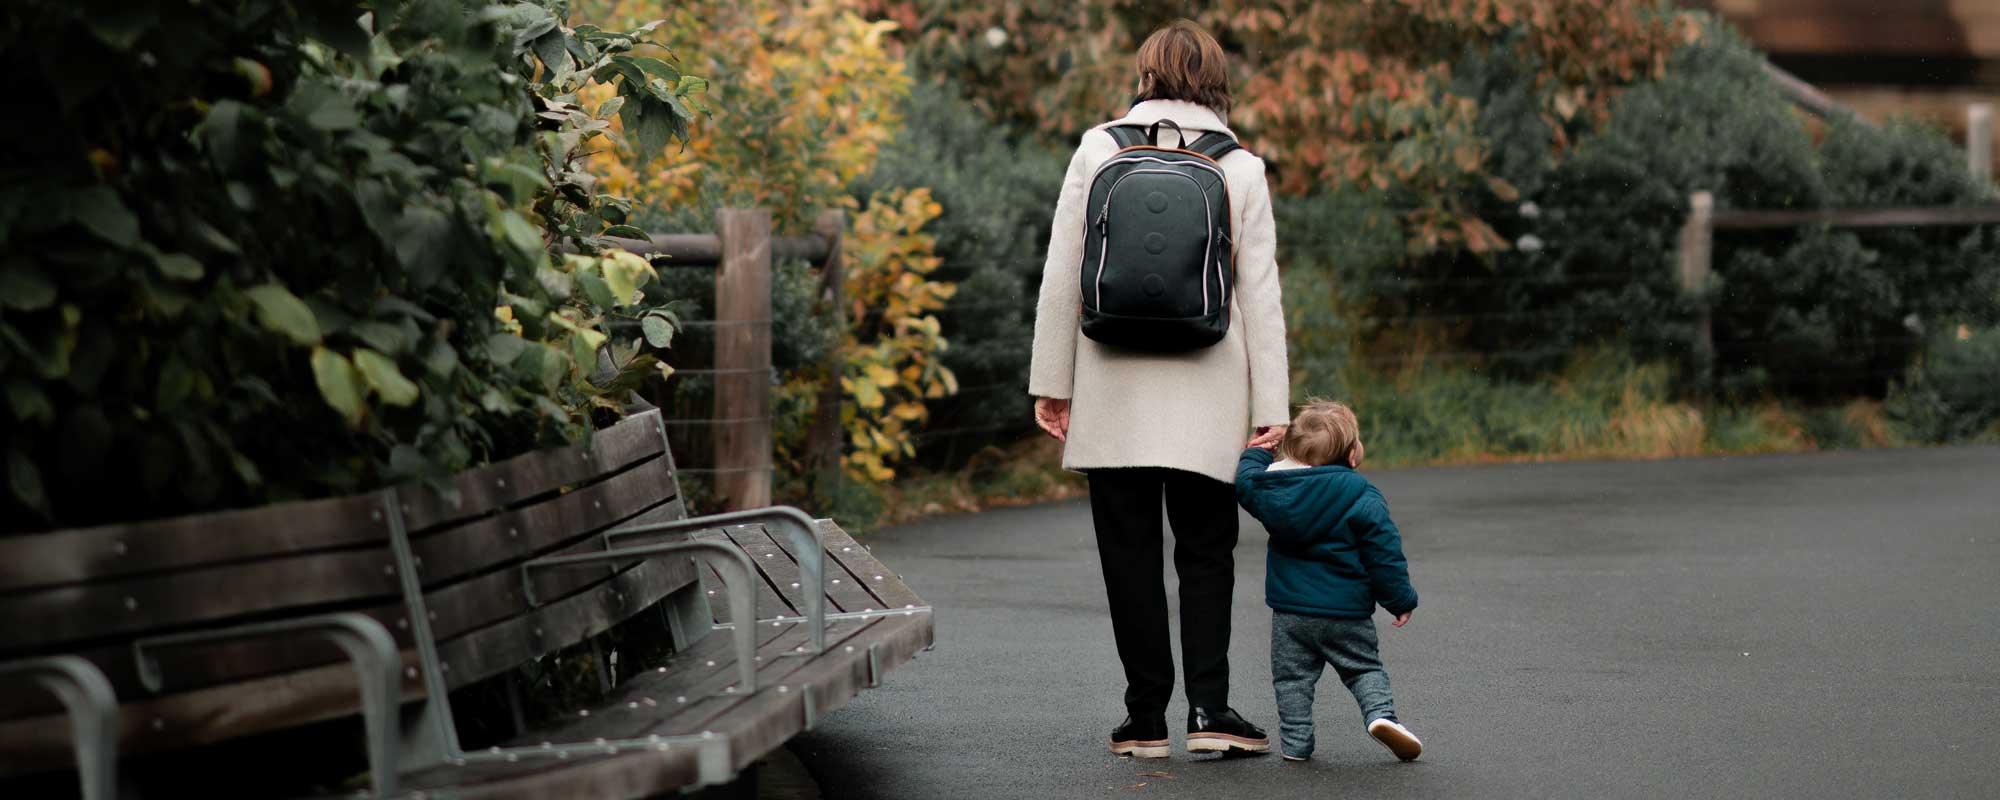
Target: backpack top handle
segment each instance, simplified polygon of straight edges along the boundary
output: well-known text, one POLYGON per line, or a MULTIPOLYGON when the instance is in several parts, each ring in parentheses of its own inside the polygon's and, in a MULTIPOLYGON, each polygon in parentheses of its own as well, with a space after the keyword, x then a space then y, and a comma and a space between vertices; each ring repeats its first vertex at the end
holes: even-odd
POLYGON ((1187 150, 1187 140, 1184 132, 1178 124, 1169 119, 1162 118, 1151 125, 1148 129, 1148 137, 1155 146, 1160 146, 1160 125, 1170 125, 1178 136, 1180 143, 1178 149, 1187 150))

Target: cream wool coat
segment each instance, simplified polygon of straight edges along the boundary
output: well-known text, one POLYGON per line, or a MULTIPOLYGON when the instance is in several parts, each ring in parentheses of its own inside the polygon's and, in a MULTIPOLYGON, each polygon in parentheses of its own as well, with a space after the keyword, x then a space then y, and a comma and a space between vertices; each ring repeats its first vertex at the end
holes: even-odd
MULTIPOLYGON (((1187 131, 1190 143, 1202 130, 1233 134, 1214 110, 1189 102, 1158 100, 1137 103, 1126 117, 1087 131, 1069 166, 1058 203, 1039 296, 1029 386, 1031 395, 1071 400, 1071 418, 1062 466, 1074 470, 1108 467, 1166 467, 1198 473, 1225 482, 1233 482, 1237 461, 1253 428, 1289 422, 1289 378, 1272 209, 1263 160, 1241 149, 1220 159, 1227 183, 1236 252, 1236 274, 1228 332, 1222 341, 1207 348, 1172 354, 1139 353, 1107 347, 1080 334, 1081 270, 1087 197, 1094 172, 1119 149, 1105 127, 1169 119, 1187 131)), ((1161 126, 1162 145, 1178 144, 1170 128, 1161 126)))

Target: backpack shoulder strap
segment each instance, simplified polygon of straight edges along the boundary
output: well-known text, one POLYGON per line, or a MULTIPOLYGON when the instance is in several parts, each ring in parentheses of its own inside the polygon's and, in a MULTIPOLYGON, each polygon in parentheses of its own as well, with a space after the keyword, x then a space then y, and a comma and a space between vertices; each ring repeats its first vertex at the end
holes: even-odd
POLYGON ((1103 129, 1114 139, 1120 149, 1149 143, 1146 132, 1144 127, 1135 125, 1117 125, 1103 129))
POLYGON ((1189 146, 1189 150, 1203 155, 1218 162, 1227 154, 1236 150, 1242 149, 1239 143, 1229 135, 1218 132, 1207 132, 1189 146))

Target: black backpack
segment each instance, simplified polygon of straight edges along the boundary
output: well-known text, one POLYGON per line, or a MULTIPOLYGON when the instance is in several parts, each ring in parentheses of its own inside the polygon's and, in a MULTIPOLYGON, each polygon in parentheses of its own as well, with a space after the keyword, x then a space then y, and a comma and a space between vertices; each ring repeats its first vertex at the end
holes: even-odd
POLYGON ((1132 125, 1106 128, 1121 149, 1095 172, 1090 189, 1081 278, 1082 297, 1081 330, 1089 338, 1109 345, 1151 352, 1179 352, 1207 347, 1220 341, 1228 331, 1234 265, 1231 215, 1225 175, 1217 162, 1239 146, 1229 135, 1209 131, 1190 144, 1177 124, 1163 119, 1147 127, 1132 125), (1181 139, 1178 149, 1159 145, 1160 125, 1170 125, 1181 139))

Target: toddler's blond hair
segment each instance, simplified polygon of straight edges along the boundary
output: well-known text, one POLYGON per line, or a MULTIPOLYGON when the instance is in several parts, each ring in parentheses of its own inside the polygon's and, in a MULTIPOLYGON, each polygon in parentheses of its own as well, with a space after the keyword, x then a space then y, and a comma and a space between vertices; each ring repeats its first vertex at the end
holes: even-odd
POLYGON ((1330 464, 1345 464, 1359 439, 1358 419, 1351 408, 1344 403, 1313 398, 1305 404, 1290 424, 1280 443, 1279 452, 1285 457, 1309 466, 1322 466, 1330 464))

